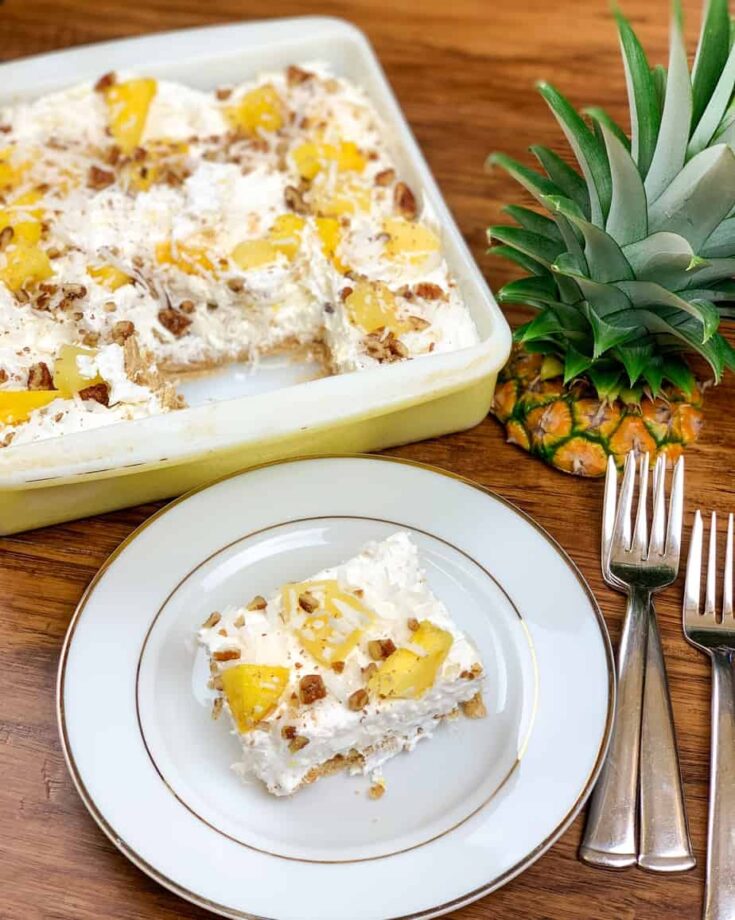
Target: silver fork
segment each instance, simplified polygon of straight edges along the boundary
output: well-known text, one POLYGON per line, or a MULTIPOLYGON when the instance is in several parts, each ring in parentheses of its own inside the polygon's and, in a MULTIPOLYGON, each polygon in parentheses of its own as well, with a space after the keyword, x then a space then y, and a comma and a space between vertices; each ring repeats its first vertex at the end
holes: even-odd
MULTIPOLYGON (((639 780, 639 836, 637 862, 641 868, 656 872, 670 872, 687 871, 696 865, 689 835, 670 696, 660 636, 653 603, 649 607, 647 658, 645 670, 639 780)), ((628 594, 627 587, 610 572, 610 555, 616 511, 617 471, 614 459, 610 457, 607 470, 603 503, 603 518, 601 544, 602 575, 606 583, 616 590, 628 594)), ((653 479, 653 495, 657 495, 665 474, 666 457, 660 456, 654 466, 653 479)), ((596 852, 597 865, 604 865, 603 856, 596 852)), ((614 854, 618 866, 620 854, 614 854)))
MULTIPOLYGON (((644 683, 650 616, 649 611, 652 594, 673 582, 678 571, 683 503, 683 459, 677 461, 672 481, 667 532, 663 475, 656 476, 650 543, 648 537, 647 502, 649 457, 646 453, 640 460, 638 506, 634 529, 630 532, 636 461, 632 452, 627 459, 610 543, 609 572, 617 585, 626 588, 629 598, 618 654, 618 690, 615 725, 605 765, 592 796, 580 857, 587 862, 607 868, 623 868, 636 863, 638 850, 637 829, 637 807, 644 683)), ((667 870, 689 868, 689 864, 668 866, 662 863, 654 868, 667 870)), ((648 869, 654 864, 646 860, 648 869)))
POLYGON ((684 633, 689 643, 710 656, 712 663, 712 719, 707 863, 703 920, 732 920, 735 916, 735 674, 733 666, 735 655, 735 619, 733 615, 733 515, 729 514, 726 545, 721 618, 716 614, 716 514, 711 515, 709 547, 704 611, 700 614, 700 578, 703 528, 701 514, 697 510, 692 532, 688 559, 683 614, 684 633))

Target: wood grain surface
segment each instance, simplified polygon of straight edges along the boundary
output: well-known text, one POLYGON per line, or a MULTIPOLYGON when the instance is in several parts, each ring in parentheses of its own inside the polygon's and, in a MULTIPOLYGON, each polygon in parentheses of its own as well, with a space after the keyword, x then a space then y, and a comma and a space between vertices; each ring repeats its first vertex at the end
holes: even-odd
MULTIPOLYGON (((510 277, 509 267, 486 256, 485 226, 500 219, 501 205, 523 199, 510 179, 482 171, 487 152, 497 148, 522 158, 529 143, 544 143, 561 152, 564 148, 554 122, 532 85, 538 77, 552 80, 578 104, 601 104, 616 117, 624 117, 625 90, 614 29, 606 0, 518 0, 502 3, 489 0, 363 0, 311 3, 306 0, 148 0, 138 3, 109 0, 0 0, 0 57, 6 60, 75 45, 147 32, 268 16, 322 13, 346 17, 364 29, 372 41, 454 213, 491 285, 496 288, 510 277)), ((81 804, 66 770, 57 737, 54 692, 59 651, 72 611, 93 574, 125 536, 156 509, 151 505, 0 540, 0 917, 4 920, 139 920, 203 920, 210 915, 168 893, 128 863, 98 829, 81 804)), ((679 626, 680 583, 661 597, 658 607, 672 691, 691 826, 699 867, 688 876, 656 877, 633 870, 610 874, 583 866, 575 857, 582 829, 581 818, 535 866, 500 891, 452 915, 461 920, 691 920, 699 916, 703 877, 709 738, 709 673, 705 660, 686 645, 679 626)), ((505 443, 499 425, 488 419, 472 431, 399 449, 397 455, 428 462, 478 480, 530 513, 566 548, 592 584, 616 643, 622 615, 622 600, 604 588, 599 573, 598 545, 601 483, 577 480, 549 470, 505 443)), ((704 437, 687 457, 687 529, 694 507, 732 510, 735 424, 729 413, 735 382, 730 380, 707 396, 704 437)), ((654 60, 665 62, 668 8, 665 0, 625 0, 624 6, 654 60)), ((699 2, 686 0, 691 40, 698 25, 699 2)))

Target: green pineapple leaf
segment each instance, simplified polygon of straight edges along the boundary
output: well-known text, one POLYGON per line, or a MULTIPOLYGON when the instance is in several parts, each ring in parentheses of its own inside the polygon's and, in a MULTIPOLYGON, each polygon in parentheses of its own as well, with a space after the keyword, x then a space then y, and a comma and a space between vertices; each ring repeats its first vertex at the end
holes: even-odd
POLYGON ((636 279, 643 281, 651 281, 673 290, 675 281, 683 276, 697 257, 688 241, 683 236, 662 230, 623 248, 623 252, 634 272, 636 279))
POLYGON ((712 303, 701 300, 690 301, 676 295, 659 284, 643 281, 623 281, 615 285, 627 296, 635 307, 662 307, 671 308, 691 316, 701 324, 701 342, 706 342, 718 329, 720 318, 719 313, 712 303))
POLYGON ((555 184, 545 177, 508 156, 501 153, 493 153, 487 158, 486 165, 491 166, 499 166, 503 169, 531 193, 535 197, 540 200, 541 196, 552 194, 559 194, 559 190, 555 184))
POLYGON ((538 160, 546 172, 549 178, 558 188, 560 193, 574 201, 584 215, 589 219, 590 215, 590 200, 585 181, 576 171, 562 160, 557 154, 545 147, 539 146, 531 146, 530 151, 538 160))
POLYGON ((690 368, 682 359, 672 358, 665 358, 662 364, 662 377, 686 393, 690 398, 696 388, 696 380, 690 368))
POLYGON ((605 362, 604 360, 594 364, 587 370, 587 374, 601 399, 612 401, 617 397, 621 386, 622 372, 620 365, 616 362, 605 362))
POLYGON ((671 24, 670 53, 665 99, 654 155, 645 178, 645 189, 648 200, 654 202, 669 185, 681 170, 686 157, 692 108, 692 92, 685 47, 682 33, 681 12, 677 2, 671 24))
POLYGON ((606 231, 621 247, 645 238, 648 229, 647 200, 643 181, 636 165, 629 152, 603 122, 599 122, 610 165, 612 190, 610 210, 606 221, 606 231))
POLYGON ((582 112, 599 125, 607 128, 610 133, 615 136, 629 153, 632 146, 630 140, 623 130, 611 117, 603 108, 596 106, 591 106, 583 108, 582 112))
POLYGON ((735 154, 728 146, 719 144, 701 152, 686 164, 682 170, 649 209, 649 232, 662 230, 677 233, 686 238, 696 252, 729 213, 735 198, 735 154))
POLYGON ((549 271, 547 267, 538 262, 524 253, 511 246, 499 245, 488 249, 489 254, 508 259, 527 271, 535 275, 539 275, 549 271))
POLYGON ((725 66, 715 89, 702 115, 690 140, 687 150, 687 157, 690 158, 698 153, 708 145, 713 138, 724 116, 735 87, 735 44, 731 49, 725 66))
POLYGON ((576 212, 573 203, 568 199, 556 196, 545 197, 543 203, 551 210, 562 214, 581 231, 585 242, 584 253, 590 276, 594 281, 607 282, 633 278, 633 273, 619 246, 612 237, 599 227, 587 221, 576 212))
POLYGON ((632 387, 636 385, 642 376, 646 368, 650 363, 654 354, 654 346, 651 342, 642 344, 628 344, 620 345, 616 350, 616 356, 623 365, 628 378, 629 384, 632 387))
POLYGON ((544 236, 519 228, 500 225, 491 227, 487 230, 491 240, 496 240, 504 244, 512 246, 546 267, 550 267, 564 251, 563 243, 551 240, 544 236))
POLYGON ((585 371, 589 369, 593 362, 591 358, 583 354, 570 345, 566 351, 564 358, 564 372, 563 379, 565 384, 578 377, 585 371))
POLYGON ((549 239, 561 242, 562 238, 561 234, 557 225, 554 221, 536 212, 524 207, 513 205, 509 205, 503 208, 503 212, 507 214, 525 229, 546 237, 549 239))
POLYGON ((619 36, 625 68, 631 123, 631 152, 642 176, 646 176, 653 157, 661 119, 661 108, 655 83, 645 53, 628 21, 620 13, 616 12, 619 36))
POLYGON ((537 87, 557 119, 578 161, 586 181, 590 200, 590 220, 601 227, 610 207, 611 185, 609 166, 604 148, 566 98, 548 83, 540 82, 537 87))
POLYGON ((730 20, 727 0, 708 0, 704 13, 697 50, 693 66, 693 103, 691 127, 694 128, 699 122, 725 68, 730 48, 730 20))
POLYGON ((729 217, 721 222, 713 231, 701 247, 701 255, 707 258, 731 257, 735 252, 735 217, 729 217))
POLYGON ((593 332, 593 359, 597 360, 605 353, 630 340, 638 333, 636 327, 626 327, 610 325, 603 317, 599 316, 592 305, 585 301, 581 303, 581 308, 588 320, 593 332))
POLYGON ((497 295, 498 301, 502 303, 523 303, 530 301, 543 303, 554 302, 558 299, 557 285, 550 276, 530 276, 510 282, 502 287, 497 295))

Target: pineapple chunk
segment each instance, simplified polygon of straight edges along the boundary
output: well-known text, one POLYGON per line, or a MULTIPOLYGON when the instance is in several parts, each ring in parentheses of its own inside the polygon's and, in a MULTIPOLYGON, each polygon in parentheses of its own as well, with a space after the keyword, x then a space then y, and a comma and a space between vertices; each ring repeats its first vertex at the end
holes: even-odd
POLYGON ((283 253, 289 260, 293 260, 297 254, 301 244, 301 235, 305 222, 304 218, 295 214, 287 213, 276 218, 269 232, 270 241, 277 251, 283 253))
POLYGON ((385 246, 385 253, 388 258, 395 261, 403 261, 415 266, 420 266, 433 254, 439 251, 440 241, 437 235, 426 226, 400 218, 389 218, 384 223, 383 228, 388 237, 385 246))
POLYGON ((453 643, 453 638, 450 633, 436 626, 429 621, 423 620, 412 636, 411 644, 423 650, 423 654, 408 648, 401 647, 391 654, 369 680, 368 688, 382 698, 402 698, 415 699, 420 697, 433 685, 437 674, 453 643))
POLYGON ((287 621, 299 623, 294 630, 305 649, 322 665, 328 666, 337 661, 344 661, 360 640, 365 628, 374 620, 374 614, 356 596, 341 589, 337 580, 324 580, 285 585, 282 594, 284 615, 287 621), (305 611, 299 606, 299 597, 303 594, 309 595, 319 603, 318 608, 304 617, 305 611))
POLYGON ((5 251, 5 266, 0 268, 0 278, 12 292, 16 292, 26 285, 31 284, 45 280, 52 276, 53 272, 49 259, 45 252, 36 246, 20 243, 5 251))
POLYGON ((175 254, 171 242, 167 242, 156 244, 155 251, 157 261, 161 264, 173 264, 186 274, 193 275, 201 274, 203 270, 210 273, 214 270, 214 266, 203 248, 177 243, 175 254))
POLYGON ((61 345, 58 356, 55 361, 53 371, 54 384, 60 395, 66 398, 70 398, 81 390, 87 387, 105 382, 98 374, 91 378, 82 375, 77 360, 79 356, 94 357, 97 352, 93 349, 69 344, 61 345))
POLYGON ((323 217, 338 217, 369 211, 371 204, 371 197, 370 188, 357 182, 352 176, 342 176, 335 181, 331 189, 324 186, 320 188, 315 187, 312 193, 312 202, 315 208, 323 217))
POLYGON ((14 232, 13 241, 20 244, 34 245, 40 241, 41 235, 41 222, 43 215, 42 209, 29 207, 34 204, 42 197, 40 191, 33 190, 16 197, 4 210, 0 210, 0 231, 11 225, 14 232))
POLYGON ((276 707, 289 681, 289 669, 284 667, 252 664, 240 664, 222 671, 221 678, 225 695, 231 711, 240 732, 248 732, 271 714, 276 707))
POLYGON ((350 141, 346 142, 342 141, 337 145, 308 141, 293 150, 292 155, 295 165, 304 180, 311 181, 320 172, 332 162, 336 163, 339 172, 362 172, 366 164, 366 160, 355 143, 350 141))
POLYGON ((323 253, 333 264, 337 270, 344 274, 349 270, 348 266, 344 265, 335 253, 341 237, 341 231, 339 222, 336 218, 326 217, 317 217, 315 222, 318 235, 320 239, 323 253))
POLYGON ((119 269, 113 265, 107 264, 96 266, 88 266, 88 274, 96 281, 111 291, 115 291, 122 286, 131 282, 131 278, 119 269))
POLYGON ((149 78, 138 78, 114 84, 105 90, 105 99, 108 109, 109 126, 112 136, 124 154, 130 155, 140 143, 144 130, 150 106, 157 90, 156 80, 149 78))
POLYGON ((258 268, 276 261, 280 250, 270 240, 258 239, 253 239, 241 242, 232 251, 231 258, 243 270, 258 268))
POLYGON ((251 134, 257 134, 262 130, 268 132, 276 132, 281 128, 284 122, 283 104, 274 87, 269 83, 252 90, 244 95, 236 104, 226 108, 225 113, 232 126, 251 134))
POLYGON ((30 165, 28 162, 16 163, 12 162, 13 147, 8 147, 0 150, 0 189, 4 190, 11 189, 19 184, 30 165))
POLYGON ((0 424, 16 424, 27 420, 31 412, 48 404, 61 395, 55 390, 45 391, 41 390, 27 391, 0 390, 0 424))
POLYGON ((293 149, 291 154, 297 169, 303 179, 310 181, 319 173, 322 167, 320 146, 312 142, 306 142, 293 149))
POLYGON ((349 317, 352 323, 360 327, 369 334, 383 328, 390 331, 396 336, 411 330, 410 323, 397 317, 397 305, 395 297, 388 287, 380 282, 358 281, 346 299, 345 306, 349 317))

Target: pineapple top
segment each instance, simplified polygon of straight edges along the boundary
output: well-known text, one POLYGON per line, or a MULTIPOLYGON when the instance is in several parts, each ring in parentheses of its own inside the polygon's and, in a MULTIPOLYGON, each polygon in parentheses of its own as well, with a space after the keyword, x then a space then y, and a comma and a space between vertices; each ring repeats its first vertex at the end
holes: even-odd
POLYGON ((505 167, 551 216, 518 206, 505 209, 517 225, 491 227, 488 232, 497 252, 524 267, 530 276, 506 285, 499 294, 501 302, 526 304, 539 311, 534 319, 515 332, 527 350, 559 357, 566 382, 585 374, 603 398, 659 392, 666 382, 689 392, 696 382, 682 355, 695 352, 708 363, 716 382, 726 368, 735 368, 735 352, 717 329, 721 318, 733 315, 730 303, 735 297, 735 139, 735 58, 727 0, 707 0, 693 71, 689 71, 678 5, 672 17, 669 68, 651 67, 629 23, 621 14, 616 17, 629 91, 630 137, 601 108, 586 109, 586 122, 557 90, 544 82, 538 87, 566 135, 579 168, 575 170, 546 147, 531 147, 543 170, 536 171, 504 155, 495 153, 489 161, 505 167))

